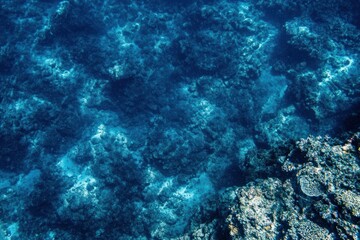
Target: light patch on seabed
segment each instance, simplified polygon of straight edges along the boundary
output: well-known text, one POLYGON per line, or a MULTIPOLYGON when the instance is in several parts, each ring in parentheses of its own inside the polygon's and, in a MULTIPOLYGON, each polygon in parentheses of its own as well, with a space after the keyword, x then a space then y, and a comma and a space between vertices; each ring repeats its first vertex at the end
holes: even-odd
MULTIPOLYGON (((64 175, 68 177, 72 177, 76 179, 75 183, 74 184, 68 191, 69 192, 75 192, 80 195, 84 197, 88 197, 91 193, 86 189, 88 189, 88 185, 90 185, 94 187, 94 184, 98 181, 92 176, 90 175, 91 171, 89 166, 86 167, 81 170, 79 166, 77 166, 66 154, 65 156, 61 158, 57 165, 63 172, 64 175)), ((93 188, 93 190, 95 189, 97 188, 93 188)))
POLYGON ((60 167, 64 174, 66 176, 70 177, 78 175, 79 171, 78 166, 74 163, 73 162, 69 157, 65 155, 61 159, 58 163, 57 166, 60 167))
POLYGON ((262 107, 262 113, 275 113, 281 101, 285 94, 285 92, 287 88, 287 83, 285 77, 280 77, 271 75, 269 68, 268 70, 262 72, 261 76, 259 80, 261 89, 262 88, 267 89, 263 99, 267 99, 264 103, 262 107))
POLYGON ((0 240, 9 240, 18 239, 18 232, 19 226, 18 222, 15 222, 11 224, 5 229, 4 230, 2 226, 0 221, 0 240))
POLYGON ((90 185, 94 187, 93 191, 95 189, 97 188, 93 186, 97 181, 95 178, 89 175, 86 175, 83 171, 82 174, 78 177, 77 181, 71 189, 69 190, 70 192, 75 191, 80 194, 84 197, 86 197, 90 195, 90 193, 88 190, 88 185, 90 185))
POLYGON ((187 190, 187 186, 182 186, 184 187, 180 187, 174 194, 174 195, 183 199, 190 199, 194 197, 194 193, 187 190))
POLYGON ((204 199, 211 196, 215 191, 211 182, 206 173, 202 173, 196 177, 189 180, 187 184, 177 185, 173 178, 166 179, 162 184, 158 182, 153 185, 161 185, 159 194, 164 191, 173 193, 164 201, 157 202, 157 207, 154 208, 159 221, 153 225, 153 229, 151 232, 152 236, 160 238, 166 234, 177 234, 181 233, 188 223, 188 219, 192 216, 193 211, 199 206, 204 199), (171 227, 171 233, 169 231, 171 227))
POLYGON ((21 194, 29 194, 33 191, 36 184, 40 181, 41 171, 37 169, 33 169, 35 170, 31 170, 27 175, 21 175, 16 185, 17 191, 21 194))
POLYGON ((173 186, 173 179, 171 178, 169 179, 168 179, 164 182, 163 183, 159 189, 158 194, 157 192, 158 197, 164 190, 165 189, 166 189, 173 186))
POLYGON ((239 141, 237 145, 238 145, 239 150, 238 151, 238 157, 239 161, 244 161, 247 153, 251 150, 256 148, 256 146, 254 140, 251 138, 246 138, 246 139, 239 141))
POLYGON ((186 206, 186 202, 190 208, 200 203, 205 196, 210 195, 215 192, 212 184, 209 178, 206 173, 202 173, 199 177, 191 179, 189 183, 185 186, 181 186, 174 192, 174 196, 181 199, 184 203, 186 206))

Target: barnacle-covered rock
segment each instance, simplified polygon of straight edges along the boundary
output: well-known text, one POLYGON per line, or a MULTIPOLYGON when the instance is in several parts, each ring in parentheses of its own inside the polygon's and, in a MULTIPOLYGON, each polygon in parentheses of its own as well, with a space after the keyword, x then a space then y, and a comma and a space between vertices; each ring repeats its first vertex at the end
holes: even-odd
POLYGON ((282 183, 279 179, 269 179, 252 183, 251 183, 244 187, 235 190, 236 198, 233 204, 229 206, 229 213, 226 218, 227 232, 231 240, 232 239, 274 239, 279 235, 280 223, 282 209, 284 204, 279 198, 284 191, 282 183))
POLYGON ((237 196, 228 202, 229 206, 228 214, 223 227, 229 239, 276 239, 280 238, 287 239, 313 239, 330 240, 334 239, 332 234, 327 229, 320 226, 316 223, 308 219, 305 215, 301 214, 300 208, 296 204, 294 192, 289 181, 282 182, 280 179, 270 178, 264 180, 260 180, 250 183, 246 186, 235 189, 233 192, 237 196))
MULTIPOLYGON (((212 219, 216 219, 217 223, 214 227, 218 236, 229 239, 292 239, 296 240, 309 239, 333 240, 338 239, 358 239, 360 231, 359 224, 360 216, 360 188, 360 173, 358 153, 359 134, 354 134, 344 145, 339 145, 339 141, 328 137, 310 137, 298 141, 287 157, 280 157, 279 161, 282 165, 282 172, 278 174, 279 178, 272 178, 258 179, 240 187, 232 187, 223 192, 218 203, 219 215, 213 215, 212 219)), ((193 224, 190 230, 197 231, 206 229, 200 224, 193 224)), ((211 218, 203 213, 203 217, 211 218)))
POLYGON ((313 222, 309 221, 310 220, 306 220, 301 222, 300 221, 297 231, 300 237, 299 239, 318 240, 331 240, 335 238, 329 233, 329 231, 321 227, 313 222))
POLYGON ((353 192, 349 190, 342 190, 344 191, 340 191, 337 193, 335 198, 338 203, 339 204, 345 206, 346 211, 350 213, 349 214, 355 217, 360 218, 360 195, 353 192))
POLYGON ((358 134, 355 134, 342 145, 330 137, 308 137, 297 142, 296 147, 291 153, 284 165, 290 165, 297 166, 292 171, 293 175, 297 180, 297 194, 303 194, 310 199, 302 202, 300 206, 304 209, 313 209, 312 211, 308 210, 305 211, 307 217, 312 217, 316 214, 321 217, 316 220, 322 224, 332 226, 331 231, 341 239, 354 238, 359 231, 359 227, 354 225, 358 224, 359 218, 359 207, 360 193, 359 195, 360 172, 359 159, 357 153, 358 134))

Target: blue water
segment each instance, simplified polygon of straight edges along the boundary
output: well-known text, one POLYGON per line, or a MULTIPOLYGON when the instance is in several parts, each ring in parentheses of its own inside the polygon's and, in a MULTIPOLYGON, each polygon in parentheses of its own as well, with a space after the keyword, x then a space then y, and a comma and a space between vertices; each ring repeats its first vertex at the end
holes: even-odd
POLYGON ((355 132, 359 127, 360 86, 359 69, 360 37, 360 5, 358 1, 254 1, 209 0, 197 1, 96 1, 73 0, 55 1, 3 1, 0 9, 0 239, 168 239, 182 236, 189 228, 189 221, 204 202, 214 200, 225 188, 243 185, 260 177, 272 176, 273 172, 264 166, 272 163, 260 157, 259 172, 252 174, 247 169, 256 169, 251 160, 258 152, 278 149, 278 155, 284 154, 295 140, 312 135, 328 135, 341 138, 346 133, 355 132))

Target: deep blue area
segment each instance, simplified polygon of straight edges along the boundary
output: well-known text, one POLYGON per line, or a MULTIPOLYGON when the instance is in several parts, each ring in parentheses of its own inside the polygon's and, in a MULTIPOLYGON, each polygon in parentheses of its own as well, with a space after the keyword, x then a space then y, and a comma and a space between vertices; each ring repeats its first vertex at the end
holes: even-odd
MULTIPOLYGON (((276 159, 289 153, 297 140, 312 135, 330 135, 341 139, 359 129, 360 82, 359 67, 360 40, 359 1, 292 1, 288 0, 222 1, 127 1, 101 1, 65 0, 60 2, 54 1, 4 1, 0 7, 0 149, 0 239, 168 239, 182 236, 192 228, 190 222, 195 212, 221 195, 225 188, 244 185, 259 178, 281 177, 276 159)), ((210 209, 205 223, 219 217, 215 209, 210 209)))

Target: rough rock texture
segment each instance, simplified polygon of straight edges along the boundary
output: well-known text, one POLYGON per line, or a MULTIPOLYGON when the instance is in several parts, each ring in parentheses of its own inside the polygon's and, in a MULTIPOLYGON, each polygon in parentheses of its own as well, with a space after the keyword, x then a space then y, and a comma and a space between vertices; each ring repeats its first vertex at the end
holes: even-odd
POLYGON ((196 1, 134 0, 61 0, 22 0, 18 1, 1 1, 0 14, 0 238, 33 240, 42 239, 80 240, 87 239, 170 239, 182 236, 189 239, 259 238, 263 237, 297 239, 310 237, 357 238, 359 216, 357 135, 346 146, 329 138, 310 138, 295 142, 310 135, 342 137, 347 132, 359 132, 360 86, 359 70, 360 4, 358 0, 200 0, 196 1))
MULTIPOLYGON (((297 142, 294 149, 285 157, 278 158, 282 165, 282 172, 278 178, 272 178, 258 179, 241 187, 233 187, 228 189, 222 194, 218 203, 218 212, 213 216, 215 220, 192 225, 189 236, 200 233, 204 236, 211 235, 222 236, 228 239, 320 239, 359 239, 360 229, 359 207, 360 193, 360 133, 357 133, 340 146, 337 141, 329 137, 308 137, 297 142), (208 226, 212 226, 211 230, 207 231, 208 226), (213 233, 215 227, 217 232, 213 233)), ((198 216, 205 215, 199 211, 198 216)))

